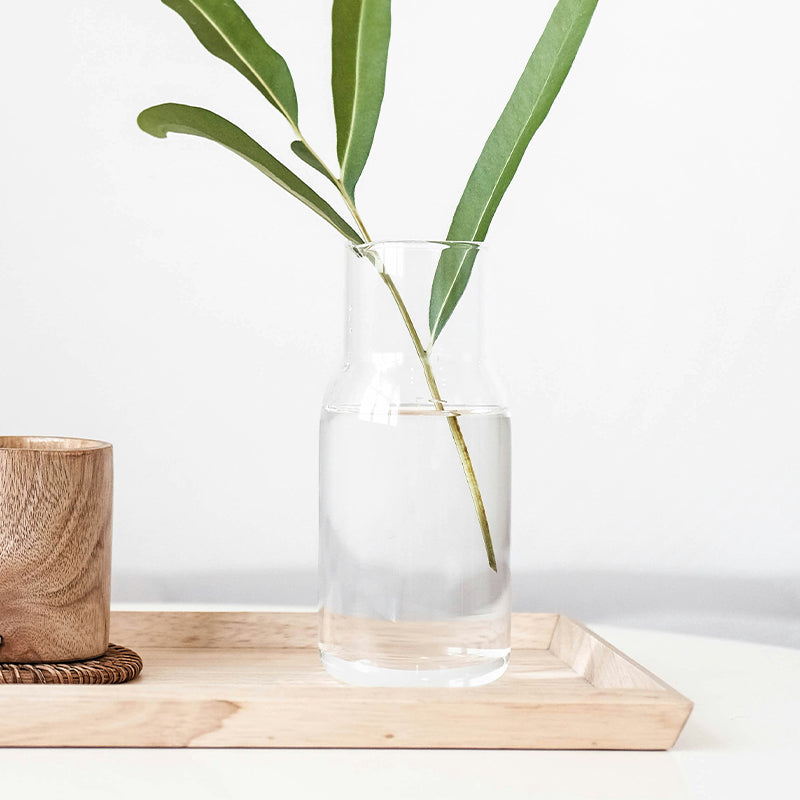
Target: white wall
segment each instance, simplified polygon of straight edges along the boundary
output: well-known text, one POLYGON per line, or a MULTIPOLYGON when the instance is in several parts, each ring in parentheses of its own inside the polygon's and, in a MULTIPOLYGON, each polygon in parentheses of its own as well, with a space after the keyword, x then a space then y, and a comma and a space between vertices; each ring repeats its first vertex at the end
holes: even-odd
MULTIPOLYGON (((650 3, 602 0, 574 69, 500 208, 489 237, 494 253, 489 319, 497 365, 506 380, 515 423, 514 568, 768 575, 796 574, 800 565, 800 280, 798 270, 800 56, 796 41, 800 10, 787 0, 650 3)), ((289 132, 279 116, 238 73, 207 55, 175 14, 157 2, 77 2, 15 3, 4 9, 0 73, 4 100, 0 130, 0 346, 0 432, 78 435, 110 439, 116 447, 115 569, 119 573, 205 572, 215 570, 313 570, 316 557, 316 423, 322 389, 338 360, 342 312, 342 248, 335 233, 245 163, 204 141, 177 136, 161 142, 139 133, 134 116, 147 105, 169 100, 205 105, 233 119, 286 159, 289 132)), ((550 3, 404 0, 396 5, 386 101, 372 157, 359 188, 359 204, 377 238, 442 238, 467 175, 548 15, 550 3)), ((244 6, 293 68, 306 135, 335 161, 329 86, 329 2, 247 2, 244 6)))

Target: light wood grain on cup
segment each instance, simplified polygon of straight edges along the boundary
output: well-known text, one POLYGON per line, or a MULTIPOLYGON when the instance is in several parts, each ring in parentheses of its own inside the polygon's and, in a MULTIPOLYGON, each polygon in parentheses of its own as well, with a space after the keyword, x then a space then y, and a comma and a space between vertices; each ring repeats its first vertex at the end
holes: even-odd
POLYGON ((111 444, 92 440, 54 437, 0 437, 0 637, 0 662, 25 663, 90 659, 103 653, 108 645, 113 471, 111 444))

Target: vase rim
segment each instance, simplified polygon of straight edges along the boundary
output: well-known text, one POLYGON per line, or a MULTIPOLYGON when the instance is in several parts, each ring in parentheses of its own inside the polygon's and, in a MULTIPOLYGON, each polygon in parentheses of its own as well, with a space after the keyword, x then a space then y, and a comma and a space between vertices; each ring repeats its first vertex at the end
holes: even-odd
POLYGON ((484 242, 472 240, 424 239, 379 239, 360 244, 348 243, 351 248, 357 252, 361 253, 379 246, 393 246, 397 245, 410 246, 427 246, 431 245, 446 246, 462 246, 477 249, 484 247, 484 242))

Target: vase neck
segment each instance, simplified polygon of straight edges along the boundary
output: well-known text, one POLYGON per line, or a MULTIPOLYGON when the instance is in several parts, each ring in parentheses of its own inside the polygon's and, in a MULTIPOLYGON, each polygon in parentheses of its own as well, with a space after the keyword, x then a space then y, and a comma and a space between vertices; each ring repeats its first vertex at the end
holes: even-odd
POLYGON ((348 250, 347 274, 346 358, 348 362, 376 361, 387 366, 400 366, 407 363, 411 369, 419 366, 418 346, 422 347, 433 361, 479 361, 482 356, 482 309, 480 279, 480 259, 475 259, 475 266, 465 291, 433 344, 431 338, 430 314, 431 292, 436 271, 447 245, 433 242, 385 242, 348 250), (418 339, 416 347, 410 325, 418 339))

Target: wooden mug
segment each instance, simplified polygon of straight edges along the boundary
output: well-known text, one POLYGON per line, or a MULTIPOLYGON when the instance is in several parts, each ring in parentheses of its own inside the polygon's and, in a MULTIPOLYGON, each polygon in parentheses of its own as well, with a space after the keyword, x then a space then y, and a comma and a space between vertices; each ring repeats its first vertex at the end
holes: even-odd
POLYGON ((85 660, 99 656, 107 650, 109 630, 113 468, 112 446, 105 442, 73 438, 0 436, 0 663, 35 663, 85 660))

